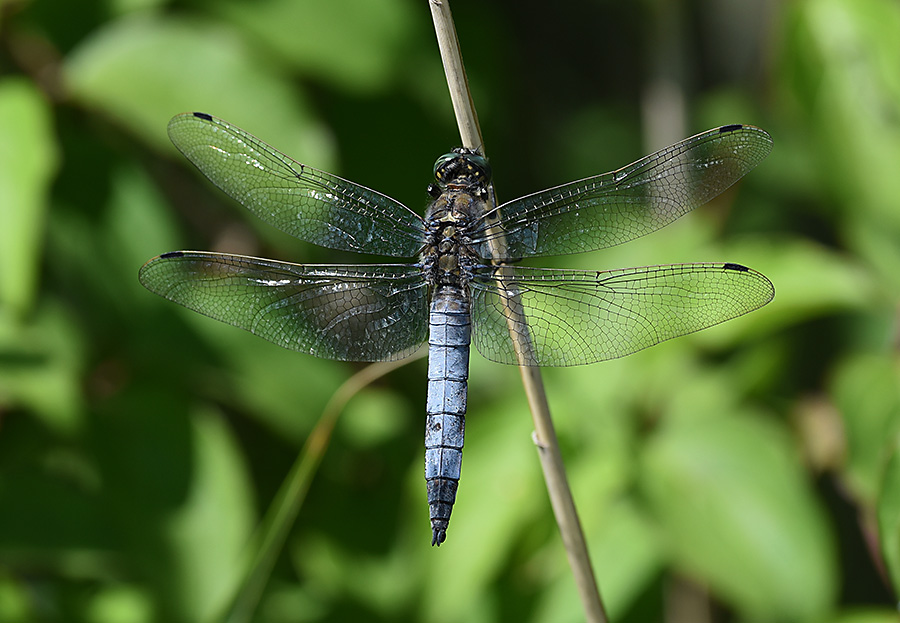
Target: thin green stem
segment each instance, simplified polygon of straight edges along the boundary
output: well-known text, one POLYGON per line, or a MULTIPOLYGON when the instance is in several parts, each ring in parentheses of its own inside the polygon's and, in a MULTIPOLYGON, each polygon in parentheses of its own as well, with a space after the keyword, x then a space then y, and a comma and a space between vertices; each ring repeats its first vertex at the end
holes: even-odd
POLYGON ((257 544, 253 558, 249 563, 240 588, 224 614, 218 620, 227 623, 244 623, 252 620, 260 599, 279 555, 296 520, 315 475, 329 444, 337 420, 347 402, 362 389, 377 379, 399 367, 424 356, 423 349, 418 354, 400 361, 375 363, 364 368, 344 382, 332 396, 270 507, 257 536, 252 542, 257 544))

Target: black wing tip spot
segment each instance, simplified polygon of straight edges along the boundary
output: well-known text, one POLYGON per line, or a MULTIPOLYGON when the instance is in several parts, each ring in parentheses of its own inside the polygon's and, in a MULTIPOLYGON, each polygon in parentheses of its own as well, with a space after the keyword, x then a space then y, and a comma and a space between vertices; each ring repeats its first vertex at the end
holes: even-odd
POLYGON ((749 268, 745 266, 739 264, 733 263, 725 263, 723 266, 723 270, 732 270, 738 272, 748 272, 749 268))
POLYGON ((213 117, 209 114, 201 112, 193 112, 193 116, 208 121, 212 121, 213 117))
POLYGON ((177 258, 184 257, 185 253, 182 251, 174 251, 172 252, 167 252, 160 255, 160 258, 163 259, 177 258))
POLYGON ((727 133, 739 130, 745 127, 743 124, 732 124, 728 125, 722 126, 719 129, 719 133, 727 133))

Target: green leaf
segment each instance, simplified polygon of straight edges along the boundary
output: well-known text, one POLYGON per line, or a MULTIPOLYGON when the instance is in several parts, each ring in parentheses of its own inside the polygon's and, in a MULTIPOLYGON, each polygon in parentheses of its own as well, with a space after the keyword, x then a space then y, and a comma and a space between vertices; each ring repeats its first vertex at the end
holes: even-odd
POLYGON ((900 6, 891 0, 860 0, 851 3, 840 0, 817 0, 797 3, 785 57, 786 85, 802 108, 800 113, 810 129, 810 139, 824 175, 823 179, 839 197, 848 216, 860 210, 868 211, 895 228, 900 227, 900 216, 894 199, 900 192, 900 126, 896 121, 900 111, 900 40, 896 35, 900 27, 900 6))
POLYGON ((874 609, 861 609, 857 611, 847 612, 827 621, 830 623, 896 623, 897 619, 897 613, 896 609, 882 609, 878 610, 874 609))
POLYGON ((832 386, 832 395, 841 417, 846 437, 846 458, 845 473, 855 493, 869 505, 874 504, 880 492, 884 490, 884 469, 896 449, 897 436, 900 431, 900 372, 892 356, 867 354, 850 358, 837 369, 832 386))
POLYGON ((28 586, 23 582, 17 582, 15 579, 4 574, 0 579, 0 620, 9 621, 26 621, 31 617, 29 602, 31 602, 28 592, 28 586))
POLYGON ((900 27, 900 5, 891 0, 861 0, 854 2, 839 0, 817 0, 795 3, 788 13, 785 44, 782 56, 783 88, 795 117, 794 124, 801 128, 807 153, 820 177, 816 181, 818 198, 814 203, 821 212, 837 206, 840 220, 835 220, 833 214, 824 214, 853 251, 877 268, 884 284, 894 283, 888 292, 898 292, 898 256, 895 243, 900 233, 900 211, 896 207, 900 192, 900 123, 900 40, 896 35, 900 27))
MULTIPOLYGON (((860 262, 807 239, 789 239, 768 237, 729 246, 729 255, 738 257, 740 261, 765 273, 775 286, 775 298, 768 306, 746 318, 746 323, 767 326, 792 323, 829 314, 837 310, 859 310, 867 307, 877 300, 877 286, 874 275, 860 262), (828 275, 828 279, 822 279, 822 275, 828 275)), ((739 323, 732 322, 725 325, 727 331, 739 323)))
POLYGON ((0 194, 0 296, 0 307, 6 307, 18 316, 27 312, 32 305, 36 294, 43 243, 43 231, 50 180, 56 169, 58 160, 49 104, 33 84, 17 77, 0 81, 0 194))
MULTIPOLYGON (((588 536, 588 545, 602 599, 611 621, 621 620, 634 602, 659 573, 663 562, 662 553, 655 529, 630 502, 608 506, 602 529, 588 536)), ((559 623, 563 621, 584 621, 584 612, 565 560, 561 555, 558 537, 549 541, 540 559, 532 562, 548 574, 551 569, 555 580, 543 596, 533 619, 534 623, 559 623)))
POLYGON ((316 124, 289 77, 252 52, 235 31, 208 23, 140 15, 111 22, 72 53, 64 67, 68 83, 75 97, 85 103, 99 108, 156 147, 174 150, 169 143, 165 130, 167 122, 174 114, 189 111, 209 112, 245 128, 290 154, 327 169, 332 161, 330 145, 323 130, 316 124))
POLYGON ((835 583, 833 548, 831 539, 786 434, 756 418, 734 416, 698 421, 686 418, 668 423, 648 446, 644 460, 644 488, 653 511, 657 517, 676 563, 752 618, 767 619, 815 619, 829 610, 835 583))
POLYGON ((117 259, 108 266, 109 281, 114 282, 116 288, 121 288, 123 281, 140 293, 140 302, 148 304, 155 301, 144 288, 140 287, 137 277, 138 268, 152 257, 166 251, 182 248, 182 243, 179 239, 175 215, 146 174, 137 167, 123 165, 112 172, 111 192, 101 239, 107 246, 108 257, 117 259))
POLYGON ((175 551, 175 577, 172 585, 177 589, 182 611, 189 614, 188 620, 209 620, 210 615, 219 612, 230 598, 243 568, 254 519, 251 484, 235 438, 220 414, 200 412, 192 418, 193 436, 193 476, 185 501, 167 523, 168 535, 175 551))
POLYGON ((219 2, 213 6, 238 27, 256 36, 256 44, 268 47, 305 72, 348 89, 366 91, 385 87, 403 65, 404 56, 416 22, 409 4, 400 0, 330 0, 326 2, 315 0, 269 0, 261 3, 219 2))
POLYGON ((14 406, 27 408, 50 429, 60 433, 69 434, 75 432, 82 423, 84 402, 83 387, 84 345, 82 336, 67 309, 52 301, 38 306, 30 319, 24 323, 14 319, 10 315, 0 313, 0 408, 14 406))
POLYGON ((91 623, 150 623, 153 619, 153 605, 148 594, 134 586, 118 583, 112 586, 102 588, 93 593, 85 609, 85 619, 91 623))
POLYGON ((410 422, 414 420, 408 412, 408 403, 402 400, 395 394, 379 388, 367 388, 346 405, 339 427, 341 438, 354 447, 365 448, 374 448, 404 431, 410 422))
POLYGON ((896 244, 900 236, 900 227, 894 228, 886 227, 883 219, 875 218, 861 218, 851 222, 848 234, 848 240, 851 246, 858 251, 861 257, 872 265, 877 272, 878 284, 884 291, 886 299, 891 302, 884 306, 891 311, 900 298, 900 245, 896 244))
POLYGON ((895 592, 900 592, 900 456, 898 440, 896 435, 893 440, 894 444, 894 452, 888 464, 885 472, 877 508, 880 541, 885 563, 888 569, 895 592))

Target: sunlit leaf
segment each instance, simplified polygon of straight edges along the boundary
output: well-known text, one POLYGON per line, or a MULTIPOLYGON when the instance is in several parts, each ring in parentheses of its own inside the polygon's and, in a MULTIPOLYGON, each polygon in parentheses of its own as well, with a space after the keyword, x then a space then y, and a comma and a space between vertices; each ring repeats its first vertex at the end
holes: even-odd
POLYGON ((111 22, 72 53, 65 64, 66 77, 73 92, 79 100, 103 111, 158 148, 172 149, 164 129, 173 114, 189 111, 211 112, 248 128, 295 156, 313 161, 326 168, 332 159, 330 145, 322 130, 315 122, 289 77, 251 51, 238 32, 209 23, 138 15, 111 22), (260 103, 264 103, 265 114, 260 114, 260 103))
POLYGON ((11 620, 28 620, 31 616, 29 602, 28 589, 26 585, 16 582, 11 578, 2 578, 0 581, 0 619, 11 620))
POLYGON ((0 314, 0 408, 25 407, 51 429, 61 433, 73 433, 80 427, 83 407, 82 383, 84 348, 78 329, 60 306, 53 302, 38 308, 26 324, 7 314, 0 314))
POLYGON ((136 587, 122 584, 100 590, 93 594, 85 609, 86 613, 86 618, 94 623, 149 623, 153 620, 152 601, 147 593, 140 590, 136 587))
POLYGON ((20 78, 6 78, 0 82, 0 192, 0 308, 17 315, 27 312, 34 301, 43 246, 43 233, 50 180, 57 167, 56 139, 52 134, 50 105, 32 84, 20 78))
MULTIPOLYGON (((654 528, 636 508, 629 504, 609 506, 602 530, 588 529, 594 532, 594 537, 589 539, 589 549, 606 609, 611 621, 621 620, 637 598, 653 580, 664 563, 661 546, 654 528)), ((547 561, 537 560, 532 564, 542 564, 541 569, 556 569, 559 573, 558 580, 552 583, 536 613, 534 623, 554 623, 584 621, 584 616, 574 583, 556 544, 551 544, 545 554, 547 561)))
POLYGON ((818 147, 815 152, 824 168, 823 179, 839 197, 846 211, 869 210, 892 223, 894 229, 900 224, 900 215, 891 199, 900 193, 900 178, 895 174, 900 166, 900 126, 896 123, 900 110, 900 40, 896 36, 900 23, 900 6, 890 0, 860 0, 852 3, 838 0, 800 2, 795 5, 786 59, 794 63, 785 67, 793 81, 788 84, 808 116, 812 138, 818 147))
POLYGON ((270 0, 264 3, 218 2, 214 8, 242 29, 254 34, 258 45, 271 48, 302 70, 351 90, 368 90, 384 88, 402 66, 403 54, 415 22, 409 4, 398 0, 382 0, 375 2, 364 0, 331 0, 324 2, 313 0, 270 0))
POLYGON ((786 436, 778 429, 759 420, 738 416, 700 421, 675 421, 662 429, 646 450, 644 487, 677 564, 747 614, 764 618, 811 619, 829 611, 835 576, 831 539, 786 436))
POLYGON ((828 619, 828 623, 895 623, 897 619, 897 613, 896 609, 878 609, 872 608, 870 609, 860 608, 838 615, 832 619, 828 619))
POLYGON ((896 450, 897 436, 900 431, 900 371, 891 356, 861 355, 846 360, 837 370, 832 387, 835 404, 841 416, 846 438, 846 474, 857 495, 870 504, 874 502, 885 485, 883 481, 885 468, 889 459, 896 450))
POLYGON ((900 591, 900 450, 900 439, 895 435, 893 440, 894 444, 894 451, 886 468, 877 507, 878 515, 879 536, 885 563, 888 569, 895 592, 900 591))
POLYGON ((253 524, 253 502, 249 479, 236 440, 223 419, 216 413, 198 413, 192 418, 194 467, 192 481, 184 503, 168 523, 168 534, 175 549, 177 581, 172 583, 177 587, 183 611, 191 614, 192 620, 207 620, 221 609, 230 597, 243 568, 253 524))
POLYGON ((900 123, 900 40, 896 36, 900 23, 900 5, 890 0, 861 0, 857 2, 826 0, 795 3, 787 14, 784 53, 780 61, 783 88, 798 123, 804 125, 804 139, 810 146, 809 155, 819 173, 820 199, 815 206, 823 212, 837 205, 843 222, 836 224, 839 235, 895 285, 892 292, 897 292, 897 254, 889 245, 900 236, 900 211, 896 207, 900 192, 900 123))
POLYGON ((861 309, 876 299, 874 276, 866 270, 864 265, 830 250, 826 247, 805 240, 781 241, 775 239, 768 242, 758 241, 754 243, 737 246, 737 253, 753 265, 763 264, 765 272, 776 285, 776 296, 763 318, 758 318, 756 322, 792 321, 821 315, 843 309, 861 309), (828 279, 822 279, 821 275, 827 275, 828 279))
POLYGON ((135 278, 138 268, 151 257, 166 249, 179 248, 183 243, 180 239, 175 216, 170 206, 152 184, 150 179, 137 168, 123 167, 114 172, 113 185, 108 207, 105 239, 108 243, 110 256, 119 259, 109 270, 115 274, 111 280, 116 282, 116 288, 121 288, 121 282, 128 282, 129 287, 134 286, 141 299, 149 303, 152 299, 147 297, 135 278))

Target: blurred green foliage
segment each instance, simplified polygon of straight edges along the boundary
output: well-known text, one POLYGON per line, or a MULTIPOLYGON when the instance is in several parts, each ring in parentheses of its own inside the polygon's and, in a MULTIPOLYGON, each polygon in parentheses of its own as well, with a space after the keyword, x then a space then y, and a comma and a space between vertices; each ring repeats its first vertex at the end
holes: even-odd
MULTIPOLYGON (((749 122, 766 128, 776 140, 773 155, 727 195, 652 236, 602 252, 553 260, 558 267, 603 268, 686 261, 739 261, 765 273, 776 284, 776 301, 748 317, 605 364, 547 371, 545 381, 602 592, 614 622, 796 621, 852 623, 895 622, 900 573, 900 335, 900 6, 893 0, 799 0, 789 3, 564 1, 556 4, 502 1, 453 6, 498 191, 504 200, 626 164, 654 148, 715 125, 749 122)), ((0 621, 166 622, 214 620, 234 598, 257 525, 330 397, 361 366, 306 358, 174 306, 141 289, 136 271, 150 256, 181 248, 239 252, 301 262, 354 262, 354 257, 304 245, 254 220, 200 177, 166 140, 166 121, 179 111, 202 110, 224 118, 299 159, 389 194, 413 207, 424 206, 433 159, 458 142, 426 0, 20 1, 0 3, 0 621)), ((473 355, 465 467, 447 544, 431 549, 422 466, 424 363, 420 360, 385 377, 350 401, 253 621, 582 621, 530 438, 530 420, 516 370, 487 362, 473 355)))

